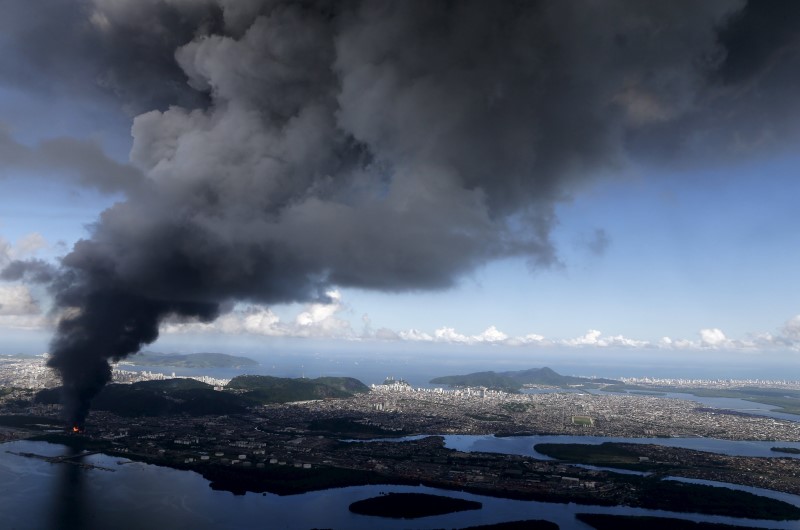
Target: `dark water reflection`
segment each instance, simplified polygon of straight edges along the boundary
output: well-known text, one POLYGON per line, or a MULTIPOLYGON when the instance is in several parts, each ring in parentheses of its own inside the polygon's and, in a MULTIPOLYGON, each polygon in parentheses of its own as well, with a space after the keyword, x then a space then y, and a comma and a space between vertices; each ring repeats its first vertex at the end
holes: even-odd
POLYGON ((68 447, 64 453, 64 457, 70 457, 76 464, 67 464, 53 465, 54 479, 52 483, 54 487, 51 499, 53 506, 48 512, 50 515, 48 528, 55 530, 78 530, 83 529, 90 530, 94 528, 86 496, 85 472, 77 465, 83 458, 75 458, 81 451, 68 447))

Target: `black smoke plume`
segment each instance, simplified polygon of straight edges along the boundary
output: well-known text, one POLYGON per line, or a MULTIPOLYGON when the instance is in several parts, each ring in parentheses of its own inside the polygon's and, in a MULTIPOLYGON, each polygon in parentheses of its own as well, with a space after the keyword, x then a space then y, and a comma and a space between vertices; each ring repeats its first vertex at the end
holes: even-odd
POLYGON ((125 172, 96 157, 115 172, 113 189, 127 191, 127 199, 108 209, 49 277, 60 319, 48 362, 63 376, 69 419, 82 424, 92 398, 110 378, 108 361, 122 358, 157 338, 160 323, 166 316, 211 321, 229 302, 243 300, 270 303, 322 300, 331 285, 394 291, 448 288, 465 273, 492 259, 517 256, 543 267, 559 261, 549 237, 557 206, 596 178, 642 160, 684 163, 733 161, 788 145, 798 134, 798 11, 794 2, 675 1, 671 2, 456 1, 340 2, 229 0, 47 1, 60 16, 51 19, 28 13, 24 2, 6 10, 5 27, 17 60, 0 64, 31 90, 99 91, 117 98, 134 115, 130 159, 135 186, 124 185, 125 172), (15 16, 36 23, 12 23, 15 16))

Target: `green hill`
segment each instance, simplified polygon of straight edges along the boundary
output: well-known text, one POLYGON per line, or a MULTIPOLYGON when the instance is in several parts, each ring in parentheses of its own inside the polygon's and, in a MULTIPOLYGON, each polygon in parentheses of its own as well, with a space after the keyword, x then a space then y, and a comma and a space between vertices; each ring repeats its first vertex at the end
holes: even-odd
MULTIPOLYGON (((183 414, 192 416, 232 414, 245 412, 250 405, 312 400, 328 398, 343 398, 369 391, 368 387, 358 380, 351 378, 324 377, 316 379, 295 379, 264 376, 240 376, 233 379, 223 391, 215 391, 212 386, 193 379, 178 378, 129 384, 108 384, 92 401, 92 409, 106 411, 125 417, 160 416, 183 414)), ((60 403, 61 388, 41 390, 35 397, 38 403, 60 403)))
POLYGON ((497 390, 502 390, 508 392, 517 392, 522 387, 522 383, 509 376, 501 374, 491 371, 480 372, 464 375, 445 376, 432 379, 429 383, 448 385, 452 387, 477 387, 481 386, 497 390))
POLYGON ((580 385, 590 383, 615 384, 620 382, 612 379, 593 379, 582 377, 560 375, 553 370, 546 367, 517 371, 501 372, 501 375, 510 377, 523 384, 533 384, 555 386, 580 385))
POLYGON ((134 386, 135 388, 156 391, 170 392, 174 391, 194 389, 206 389, 213 390, 212 385, 190 378, 170 378, 172 379, 156 380, 139 382, 128 386, 134 386))
POLYGON ((516 392, 526 384, 532 384, 559 387, 564 387, 572 385, 611 384, 620 382, 614 380, 606 379, 594 379, 561 375, 547 367, 518 371, 494 372, 495 371, 479 372, 465 375, 445 376, 432 379, 429 383, 448 385, 454 387, 474 387, 481 386, 497 390, 502 390, 508 392, 516 392))
POLYGON ((328 398, 341 398, 350 397, 358 393, 368 392, 369 388, 357 379, 346 377, 323 377, 315 379, 299 379, 252 375, 234 377, 227 385, 226 389, 240 391, 242 396, 258 403, 276 403, 313 400, 328 398))
POLYGON ((138 366, 158 366, 184 368, 241 368, 254 367, 258 366, 258 362, 250 358, 217 353, 168 354, 149 352, 141 352, 126 358, 126 362, 138 366))
MULTIPOLYGON (((125 417, 160 416, 183 414, 194 416, 232 414, 244 412, 251 403, 241 396, 228 392, 215 391, 212 386, 190 379, 171 379, 159 381, 149 381, 130 384, 110 384, 105 386, 92 402, 92 409, 106 411, 125 417)), ((58 403, 60 399, 60 387, 41 391, 36 395, 36 401, 43 403, 58 403)))

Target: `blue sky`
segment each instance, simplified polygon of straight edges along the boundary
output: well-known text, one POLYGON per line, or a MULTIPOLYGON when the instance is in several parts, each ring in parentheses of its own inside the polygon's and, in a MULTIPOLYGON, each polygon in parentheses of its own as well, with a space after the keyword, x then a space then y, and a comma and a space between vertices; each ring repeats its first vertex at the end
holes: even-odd
MULTIPOLYGON (((478 336, 491 326, 514 338, 534 333, 557 342, 575 339, 592 330, 655 344, 664 336, 699 343, 701 329, 720 328, 728 339, 745 339, 753 333, 775 333, 799 311, 800 283, 793 281, 800 261, 800 215, 795 208, 800 186, 797 178, 800 156, 783 151, 739 164, 705 169, 666 170, 643 165, 603 177, 558 207, 558 223, 552 235, 561 262, 546 268, 533 268, 522 257, 496 260, 464 275, 452 289, 398 293, 340 288, 341 300, 331 317, 345 321, 350 329, 317 332, 335 341, 363 335, 366 315, 373 329, 386 328, 398 333, 413 329, 434 337, 436 329, 451 328, 464 336, 478 336), (591 246, 601 229, 608 241, 601 253, 591 246)), ((55 261, 79 239, 88 236, 87 226, 95 221, 101 211, 123 197, 105 195, 47 175, 7 172, 2 182, 3 192, 0 202, 0 235, 12 245, 38 233, 47 244, 37 250, 35 256, 55 261)), ((122 163, 129 143, 129 118, 107 111, 99 125, 75 114, 75 109, 57 107, 53 127, 19 112, 7 114, 6 124, 18 139, 32 145, 41 140, 66 134, 100 139, 122 163)), ((297 304, 269 308, 285 322, 291 322, 308 307, 297 304)), ((5 93, 0 107, 7 110, 21 102, 5 93)), ((44 313, 48 303, 44 289, 33 289, 44 313)), ((225 335, 234 345, 244 331, 238 330, 225 335)), ((21 333, 8 317, 7 334, 21 333)), ((34 335, 38 344, 48 332, 46 327, 34 335)), ((192 331, 182 331, 190 341, 192 331)))
MULTIPOLYGON (((244 301, 225 305, 225 313, 212 324, 169 319, 161 324, 162 339, 154 348, 192 347, 205 342, 230 345, 277 344, 289 339, 317 344, 371 344, 381 348, 453 345, 466 348, 494 347, 526 351, 622 349, 626 351, 736 351, 755 356, 766 351, 794 355, 800 348, 800 214, 797 207, 800 185, 793 106, 756 112, 748 94, 734 97, 716 87, 707 94, 691 69, 684 71, 687 52, 676 43, 674 63, 655 54, 644 61, 648 74, 639 76, 640 66, 606 57, 609 81, 597 114, 609 113, 609 154, 596 157, 597 144, 574 142, 593 163, 565 187, 570 196, 554 202, 556 221, 547 229, 558 259, 545 267, 489 245, 464 255, 471 265, 454 268, 455 285, 441 289, 442 279, 381 285, 374 289, 331 285, 329 303, 258 304, 244 301), (642 145, 690 136, 691 149, 656 155, 623 136, 643 133, 642 145), (720 129, 730 123, 737 123, 735 146, 720 129)), ((130 164, 152 181, 183 183, 179 156, 165 156, 150 168, 140 151, 131 155, 133 119, 152 107, 165 111, 169 106, 124 95, 143 86, 119 76, 119 86, 64 75, 25 63, 25 50, 10 46, 0 53, 0 65, 24 63, 24 72, 38 83, 7 77, 0 81, 0 132, 10 144, 37 151, 40 142, 64 137, 93 145, 124 167, 130 164)), ((40 258, 56 265, 106 209, 127 198, 124 192, 104 193, 80 183, 80 173, 49 163, 31 168, 0 160, 0 266, 14 259, 40 258)), ((195 118, 207 132, 260 92, 235 85, 252 64, 232 61, 223 53, 239 42, 239 22, 255 34, 265 20, 225 20, 231 26, 225 38, 185 38, 161 56, 170 67, 143 73, 141 83, 167 75, 181 79, 170 111, 137 120, 142 153, 162 139, 153 130, 169 135, 195 118), (211 85, 208 108, 189 117, 180 108, 188 91, 193 98, 211 85)), ((371 103, 420 101, 410 109, 448 106, 421 90, 441 82, 449 90, 453 79, 438 79, 438 70, 406 92, 374 93, 363 101, 346 91, 362 80, 362 64, 378 64, 358 39, 380 34, 337 28, 338 99, 332 114, 351 135, 396 165, 396 173, 429 170, 442 160, 426 152, 423 163, 408 164, 404 149, 427 150, 415 143, 421 130, 387 130, 370 122, 371 103)), ((7 281, 0 283, 0 349, 44 348, 58 317, 44 286, 7 281)), ((545 131, 567 144, 584 133, 577 128, 596 126, 579 105, 588 84, 577 84, 576 95, 545 131)), ((132 3, 91 0, 85 27, 108 37, 117 27, 142 22, 125 16, 132 3)), ((752 90, 758 101, 794 85, 769 68, 751 73, 764 86, 752 90), (771 82, 782 89, 766 91, 771 82)), ((491 129, 483 141, 453 148, 434 134, 429 139, 448 156, 467 155, 474 145, 490 144, 491 129)), ((580 51, 570 76, 595 75, 592 52, 580 51)), ((576 41, 583 37, 584 14, 560 13, 576 41)), ((502 77, 490 96, 502 99, 503 82, 512 87, 517 74, 495 69, 493 58, 489 72, 502 77)), ((622 20, 597 21, 598 35, 617 24, 632 31, 630 38, 643 38, 635 16, 630 30, 622 20)), ((696 30, 699 44, 714 48, 717 23, 696 30)), ((142 58, 112 38, 122 51, 103 60, 133 61, 142 58)), ((393 121, 416 123, 406 107, 387 112, 393 121)), ((82 48, 83 57, 71 59, 83 74, 93 55, 82 48)), ((500 210, 499 217, 521 212, 519 205, 500 210)), ((520 231, 534 228, 522 224, 510 238, 523 242, 520 231)), ((742 66, 732 60, 724 65, 737 75, 742 66)), ((471 198, 472 184, 456 189, 471 198)), ((192 136, 175 133, 175 144, 192 136)), ((711 21, 728 20, 714 11, 711 21)), ((278 111, 294 103, 288 96, 278 111)), ((438 184, 452 184, 447 173, 438 184)), ((311 87, 327 82, 313 77, 311 87)), ((494 117, 477 116, 492 125, 494 117)), ((469 217, 461 227, 474 228, 469 217)), ((297 135, 311 143, 314 135, 297 135)), ((481 181, 487 191, 495 182, 481 181)))
POLYGON ((719 328, 733 338, 753 332, 772 332, 797 313, 800 285, 793 280, 800 257, 800 216, 795 205, 800 189, 797 177, 798 156, 785 153, 735 167, 671 173, 655 168, 642 168, 592 186, 560 208, 559 223, 554 234, 563 264, 546 270, 531 270, 523 260, 505 260, 488 265, 463 279, 459 288, 446 293, 394 295, 389 308, 384 306, 385 296, 360 292, 346 298, 356 305, 363 304, 373 320, 425 329, 424 320, 434 314, 436 321, 474 335, 493 324, 510 334, 539 333, 549 337, 574 337, 591 328, 653 342, 665 336, 695 339, 701 328, 719 328), (597 228, 608 234, 609 245, 600 256, 592 252, 587 245, 597 228), (419 315, 418 307, 426 307, 425 316, 419 315))

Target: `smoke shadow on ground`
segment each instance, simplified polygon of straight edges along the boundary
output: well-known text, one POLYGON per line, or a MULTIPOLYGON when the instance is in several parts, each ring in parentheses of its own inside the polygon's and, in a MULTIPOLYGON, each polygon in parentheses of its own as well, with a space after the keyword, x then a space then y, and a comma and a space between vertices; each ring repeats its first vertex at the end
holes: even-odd
MULTIPOLYGON (((95 528, 87 495, 86 478, 86 470, 75 464, 56 464, 58 469, 54 486, 51 509, 49 518, 50 522, 49 528, 53 530, 90 530, 95 528)), ((76 456, 83 451, 76 448, 66 448, 63 457, 69 458, 75 462, 80 462, 82 458, 76 456)))

